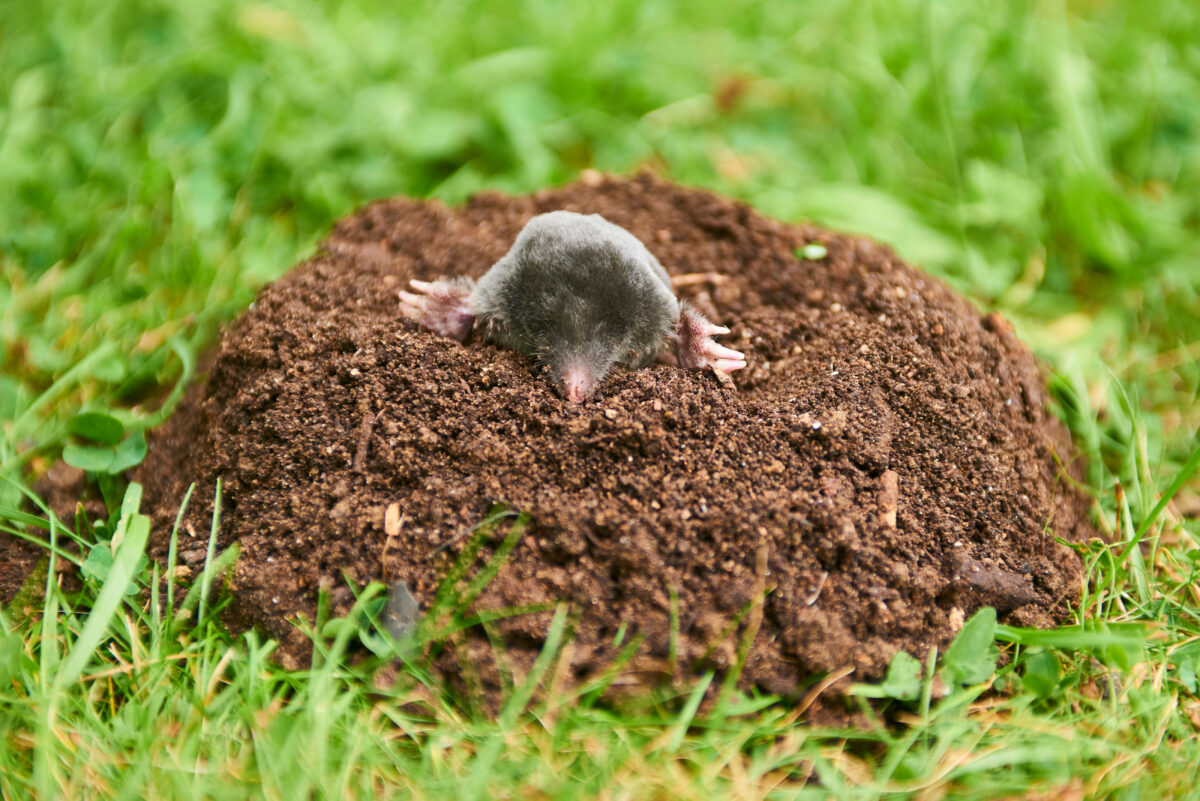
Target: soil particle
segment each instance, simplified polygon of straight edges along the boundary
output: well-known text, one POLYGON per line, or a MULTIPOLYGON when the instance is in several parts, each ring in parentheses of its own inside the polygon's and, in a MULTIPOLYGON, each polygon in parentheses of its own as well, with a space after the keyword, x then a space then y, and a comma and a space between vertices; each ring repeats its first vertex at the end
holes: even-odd
MULTIPOLYGON (((402 582, 423 608, 494 502, 528 512, 534 520, 501 571, 474 602, 479 610, 569 601, 576 616, 569 674, 580 679, 608 666, 621 628, 645 638, 630 672, 650 683, 735 664, 740 637, 754 637, 741 684, 797 698, 822 674, 853 667, 844 681, 877 679, 898 648, 923 658, 931 645, 945 646, 964 617, 986 603, 1012 623, 1050 623, 1079 592, 1080 560, 1054 540, 1091 537, 1083 500, 1060 473, 1073 454, 1065 429, 1047 413, 1040 370, 1001 316, 985 315, 875 242, 766 218, 742 204, 645 175, 630 180, 602 177, 525 197, 480 194, 460 209, 406 198, 376 202, 338 223, 317 254, 271 285, 225 334, 210 373, 152 440, 149 458, 138 471, 157 522, 151 551, 161 559, 178 505, 190 481, 198 482, 179 549, 185 555, 204 546, 216 478, 224 482, 220 547, 239 542, 234 615, 279 637, 284 662, 305 662, 309 641, 287 621, 314 613, 318 586, 333 586, 334 612, 345 612, 354 599, 344 582, 402 582), (659 365, 636 371, 615 369, 583 405, 564 401, 526 357, 477 342, 462 345, 418 329, 398 314, 397 293, 411 278, 484 274, 533 215, 557 209, 600 214, 638 236, 671 274, 692 276, 679 291, 715 322, 733 329, 722 343, 746 353, 750 366, 734 375, 736 392, 722 388, 711 374, 659 365), (827 257, 809 262, 795 253, 809 242, 826 247, 827 257)), ((448 675, 486 691, 497 687, 496 650, 482 631, 468 633, 443 665, 448 675)), ((550 611, 494 622, 510 670, 526 670, 542 646, 550 611)))

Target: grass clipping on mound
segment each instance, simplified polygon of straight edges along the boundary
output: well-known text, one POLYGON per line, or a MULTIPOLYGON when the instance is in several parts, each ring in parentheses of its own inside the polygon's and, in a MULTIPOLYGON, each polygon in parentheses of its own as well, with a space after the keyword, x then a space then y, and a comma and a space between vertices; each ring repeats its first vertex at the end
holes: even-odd
MULTIPOLYGON (((495 503, 528 513, 532 520, 501 568, 474 600, 475 611, 571 605, 570 678, 581 679, 602 671, 634 636, 642 643, 627 668, 650 683, 742 665, 740 684, 794 697, 818 674, 842 670, 846 681, 879 678, 899 648, 919 656, 948 642, 975 609, 992 605, 1005 623, 1043 626, 1062 614, 1079 592, 1081 562, 1057 541, 1089 537, 1084 500, 1063 471, 1073 457, 1068 435, 1046 409, 1045 384, 1033 359, 999 315, 982 316, 940 282, 902 264, 890 250, 867 240, 769 220, 741 204, 644 175, 632 180, 602 178, 524 197, 481 194, 461 209, 406 198, 377 202, 339 223, 317 254, 268 287, 224 336, 209 375, 156 436, 140 473, 159 522, 171 521, 190 482, 199 481, 195 498, 211 497, 217 478, 225 485, 219 544, 243 549, 233 579, 235 621, 263 626, 280 639, 284 664, 304 663, 311 641, 288 621, 315 613, 319 587, 330 588, 334 613, 353 604, 351 584, 403 581, 423 609, 495 503), (580 406, 562 400, 527 357, 475 342, 463 346, 418 329, 398 315, 397 293, 412 278, 484 274, 533 215, 557 209, 600 214, 638 236, 673 275, 692 275, 680 291, 714 321, 733 330, 724 340, 750 360, 728 392, 708 373, 661 365, 638 371, 615 370, 580 406)), ((466 632, 442 663, 447 675, 475 674, 485 689, 499 687, 498 652, 516 672, 528 671, 542 646, 553 612, 543 611, 502 618, 466 632)), ((193 501, 179 548, 185 566, 202 564, 209 509, 193 501)), ((502 546, 504 528, 478 551, 480 567, 502 546)), ((150 550, 164 557, 170 525, 159 525, 150 550)))

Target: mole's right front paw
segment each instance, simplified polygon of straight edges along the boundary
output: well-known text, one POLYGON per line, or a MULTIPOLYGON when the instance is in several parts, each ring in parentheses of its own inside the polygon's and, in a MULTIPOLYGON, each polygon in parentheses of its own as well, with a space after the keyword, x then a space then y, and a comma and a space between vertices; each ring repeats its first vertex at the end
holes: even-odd
POLYGON ((720 378, 727 378, 729 373, 747 366, 744 354, 721 345, 713 340, 711 336, 731 333, 728 328, 714 325, 698 311, 685 302, 681 306, 681 314, 675 330, 675 346, 677 363, 684 368, 712 368, 720 378))
POLYGON ((473 328, 476 316, 471 309, 469 300, 474 288, 474 283, 470 278, 444 278, 433 282, 413 280, 409 281, 415 293, 403 291, 399 293, 401 313, 418 324, 449 338, 464 342, 473 328))

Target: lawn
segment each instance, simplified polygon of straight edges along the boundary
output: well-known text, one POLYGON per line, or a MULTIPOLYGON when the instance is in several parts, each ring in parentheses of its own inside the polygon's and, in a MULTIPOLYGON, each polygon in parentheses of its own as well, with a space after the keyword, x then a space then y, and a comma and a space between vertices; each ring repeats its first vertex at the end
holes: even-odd
POLYGON ((1200 6, 1189 0, 952 3, 944 0, 554 3, 545 1, 412 3, 45 1, 0 4, 0 529, 47 544, 47 563, 0 618, 0 793, 5 798, 503 798, 798 798, 1197 797, 1200 653, 1200 6), (225 599, 209 573, 168 598, 127 591, 130 581, 159 593, 161 568, 138 559, 147 531, 137 494, 106 466, 95 471, 113 512, 111 521, 49 520, 30 486, 79 438, 81 410, 110 415, 133 444, 168 413, 203 350, 264 285, 311 251, 335 219, 373 198, 405 194, 459 202, 482 187, 520 193, 570 181, 584 168, 627 173, 641 167, 745 200, 770 215, 869 234, 1012 322, 1046 365, 1057 406, 1088 461, 1086 488, 1107 541, 1081 545, 1089 580, 1072 624, 1045 634, 988 628, 1009 658, 985 679, 942 698, 933 695, 932 653, 915 701, 888 701, 895 726, 844 732, 803 726, 788 705, 732 694, 698 712, 703 684, 620 710, 554 687, 552 671, 531 674, 494 718, 412 671, 383 689, 342 657, 357 627, 333 620, 315 631, 319 657, 310 671, 288 672, 269 661, 270 641, 225 633, 215 613, 225 599), (49 562, 76 558, 58 544, 120 535, 116 559, 90 559, 82 592, 66 592, 47 579, 49 562))

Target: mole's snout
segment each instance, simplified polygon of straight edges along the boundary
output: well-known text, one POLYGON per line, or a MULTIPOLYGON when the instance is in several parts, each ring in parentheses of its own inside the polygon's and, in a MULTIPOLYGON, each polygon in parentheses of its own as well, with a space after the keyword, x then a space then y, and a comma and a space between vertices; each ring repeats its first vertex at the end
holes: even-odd
POLYGON ((565 369, 562 375, 562 383, 565 396, 570 401, 576 403, 582 402, 588 395, 593 385, 594 380, 590 372, 586 368, 576 366, 565 369))

